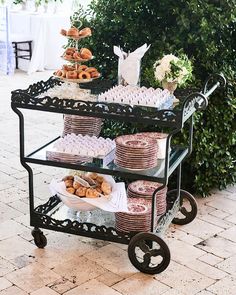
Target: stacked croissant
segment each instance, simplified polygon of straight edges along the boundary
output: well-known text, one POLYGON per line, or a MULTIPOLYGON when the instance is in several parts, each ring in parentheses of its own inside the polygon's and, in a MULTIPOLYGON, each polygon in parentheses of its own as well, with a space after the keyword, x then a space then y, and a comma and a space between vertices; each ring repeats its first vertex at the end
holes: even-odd
POLYGON ((61 78, 72 79, 79 79, 84 80, 94 78, 92 79, 99 77, 100 75, 96 68, 92 67, 88 67, 85 65, 78 65, 80 66, 74 65, 76 66, 68 65, 63 65, 62 69, 58 70, 54 73, 55 75, 61 78))
POLYGON ((92 35, 91 29, 89 28, 84 28, 80 30, 79 29, 75 27, 71 27, 68 31, 63 29, 62 28, 61 33, 64 37, 65 36, 73 38, 79 38, 77 39, 87 37, 92 35))
POLYGON ((79 52, 75 47, 70 47, 66 49, 63 55, 63 57, 65 60, 72 61, 86 61, 91 59, 92 57, 92 53, 89 49, 85 48, 81 48, 79 52))
POLYGON ((90 198, 96 198, 101 196, 101 195, 105 196, 109 196, 110 195, 112 191, 112 186, 102 177, 104 176, 99 175, 96 173, 89 173, 86 175, 84 175, 76 179, 75 177, 70 175, 65 177, 62 179, 64 182, 66 187, 66 191, 71 194, 73 194, 81 198, 85 197, 90 198), (82 181, 84 180, 88 185, 84 185, 82 181))

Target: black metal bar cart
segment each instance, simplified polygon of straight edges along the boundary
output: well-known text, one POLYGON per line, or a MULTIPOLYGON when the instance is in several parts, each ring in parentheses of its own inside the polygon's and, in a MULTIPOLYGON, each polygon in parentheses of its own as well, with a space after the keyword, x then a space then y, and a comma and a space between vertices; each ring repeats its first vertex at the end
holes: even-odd
MULTIPOLYGON (((189 156, 192 150, 193 126, 193 116, 196 111, 206 109, 208 102, 208 97, 219 87, 224 87, 226 83, 225 78, 221 75, 217 74, 210 77, 206 82, 202 91, 192 93, 180 101, 179 105, 172 109, 160 110, 153 108, 144 108, 140 106, 132 106, 124 104, 96 102, 89 102, 45 96, 44 93, 51 88, 62 83, 55 78, 51 78, 45 82, 42 81, 32 85, 26 90, 16 90, 12 92, 11 106, 13 110, 19 117, 20 145, 20 162, 29 173, 30 224, 34 227, 32 233, 36 245, 40 248, 44 248, 47 243, 46 237, 40 229, 42 228, 88 237, 120 243, 128 244, 128 255, 132 264, 143 273, 156 274, 166 269, 170 261, 170 251, 163 239, 162 235, 171 222, 182 225, 191 222, 197 215, 197 205, 193 195, 181 189, 181 166, 184 159, 189 156), (22 109, 95 117, 125 122, 146 124, 169 130, 166 142, 166 156, 156 168, 146 171, 137 172, 131 171, 125 171, 116 166, 114 162, 109 163, 105 168, 94 163, 85 163, 77 164, 53 161, 46 158, 46 150, 58 137, 27 155, 25 153, 25 127, 22 109), (30 164, 45 165, 76 170, 94 172, 111 175, 129 180, 146 180, 153 181, 163 184, 154 191, 152 200, 151 232, 134 232, 124 233, 116 230, 112 218, 108 225, 94 222, 82 221, 67 217, 63 219, 58 217, 55 213, 62 204, 60 199, 57 195, 51 196, 45 204, 34 207, 33 171, 30 164), (167 185, 169 178, 176 170, 177 174, 176 189, 167 192, 167 212, 156 222, 156 193, 167 185), (171 138, 185 127, 188 120, 188 145, 176 146, 171 144, 171 138), (187 211, 186 201, 191 208, 187 211)), ((105 82, 97 80, 95 84, 91 83, 90 87, 92 91, 98 92, 110 87, 105 82)))

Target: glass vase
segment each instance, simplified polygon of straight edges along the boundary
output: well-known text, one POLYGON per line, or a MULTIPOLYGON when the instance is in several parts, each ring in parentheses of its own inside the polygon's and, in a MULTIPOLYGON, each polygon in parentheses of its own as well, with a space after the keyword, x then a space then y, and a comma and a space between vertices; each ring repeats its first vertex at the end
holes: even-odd
POLYGON ((168 82, 164 80, 163 82, 162 80, 162 85, 163 89, 168 89, 171 94, 173 94, 177 87, 178 83, 176 82, 168 82))

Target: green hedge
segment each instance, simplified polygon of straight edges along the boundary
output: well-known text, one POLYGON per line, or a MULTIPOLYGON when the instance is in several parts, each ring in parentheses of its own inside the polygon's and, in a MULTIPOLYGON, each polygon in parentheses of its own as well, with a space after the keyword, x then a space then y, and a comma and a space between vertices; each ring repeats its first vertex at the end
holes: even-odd
MULTIPOLYGON (((193 61, 194 73, 194 79, 191 86, 196 87, 202 86, 206 77, 213 73, 224 73, 228 82, 227 89, 223 92, 218 91, 211 96, 209 105, 206 111, 197 114, 195 118, 194 152, 185 164, 183 171, 183 186, 190 186, 192 190, 203 195, 209 194, 210 190, 216 187, 223 188, 228 184, 235 182, 236 170, 235 160, 236 156, 236 130, 235 126, 236 102, 236 9, 235 0, 162 0, 158 1, 154 0, 99 0, 92 2, 89 9, 90 19, 88 23, 93 29, 94 33, 92 37, 86 40, 87 44, 93 51, 96 58, 92 63, 99 67, 104 77, 112 79, 116 78, 117 72, 117 58, 113 53, 113 45, 119 45, 127 50, 133 50, 144 43, 152 44, 151 48, 142 61, 142 82, 146 85, 155 86, 152 68, 153 62, 168 53, 178 54, 182 52, 187 54, 193 61)), ((86 25, 86 12, 83 16, 86 25)))

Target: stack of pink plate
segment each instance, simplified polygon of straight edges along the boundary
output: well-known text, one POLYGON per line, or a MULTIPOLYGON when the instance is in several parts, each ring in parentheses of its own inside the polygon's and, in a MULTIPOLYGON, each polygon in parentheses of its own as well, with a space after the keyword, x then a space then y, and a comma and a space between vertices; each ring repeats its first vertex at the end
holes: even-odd
POLYGON ((158 147, 155 139, 149 138, 145 136, 129 135, 118 136, 115 140, 116 144, 116 157, 115 161, 116 165, 122 168, 133 170, 144 170, 153 168, 157 166, 157 159, 158 147))
POLYGON ((143 137, 143 136, 154 139, 156 140, 158 147, 158 157, 159 159, 163 159, 165 158, 166 150, 166 141, 168 136, 169 135, 165 133, 153 132, 144 132, 142 133, 138 133, 135 135, 139 136, 143 137))
POLYGON ((77 135, 78 134, 93 136, 97 136, 98 137, 101 131, 102 123, 102 119, 100 118, 72 115, 65 115, 64 118, 64 127, 63 136, 73 133, 77 135))
POLYGON ((117 231, 124 232, 146 232, 150 231, 151 227, 151 210, 150 201, 143 199, 139 198, 139 199, 130 198, 129 200, 128 198, 128 208, 129 212, 116 212, 115 215, 116 224, 115 225, 117 231))
POLYGON ((51 151, 46 151, 46 156, 47 160, 53 161, 64 162, 73 164, 87 162, 92 162, 93 159, 88 157, 84 157, 79 155, 75 155, 61 152, 51 151))
MULTIPOLYGON (((155 190, 159 188, 162 184, 160 184, 156 182, 147 181, 143 180, 139 180, 129 184, 128 189, 128 197, 131 198, 135 198, 139 199, 140 198, 144 198, 150 202, 151 204, 152 200, 152 196, 155 190)), ((156 194, 156 204, 157 216, 160 216, 166 213, 166 199, 167 187, 162 188, 164 189, 159 190, 156 194)))
POLYGON ((135 134, 138 136, 143 136, 151 138, 158 140, 159 139, 167 138, 168 134, 164 133, 156 132, 143 132, 135 134))

